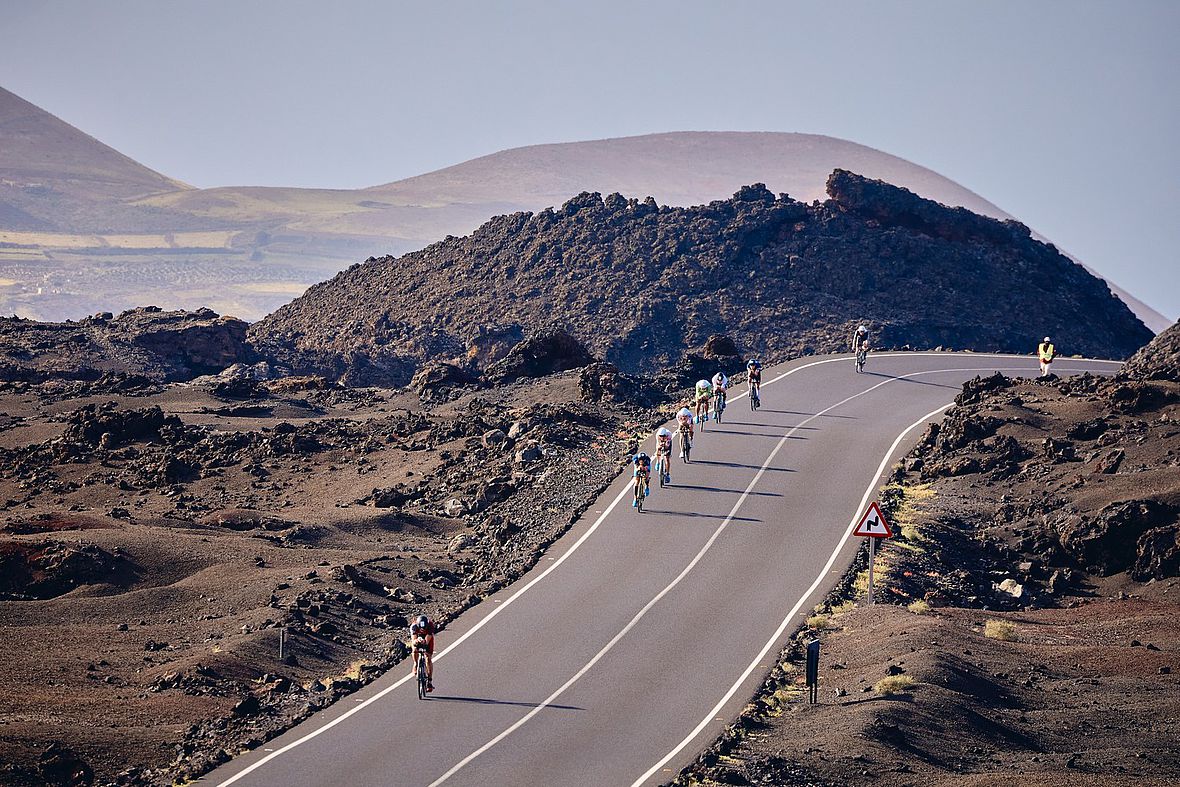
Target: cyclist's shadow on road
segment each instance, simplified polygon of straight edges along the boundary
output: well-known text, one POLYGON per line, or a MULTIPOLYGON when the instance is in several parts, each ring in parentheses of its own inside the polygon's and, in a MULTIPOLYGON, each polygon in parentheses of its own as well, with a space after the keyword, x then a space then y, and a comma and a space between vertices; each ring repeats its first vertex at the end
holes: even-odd
POLYGON ((797 411, 770 409, 763 407, 758 410, 762 412, 791 415, 831 418, 836 418, 852 420, 858 420, 855 416, 827 413, 820 414, 797 411))
POLYGON ((651 515, 682 518, 703 518, 724 520, 728 519, 735 522, 762 523, 761 519, 735 516, 730 517, 720 514, 707 514, 696 512, 687 512, 668 510, 662 510, 645 508, 643 516, 651 515))
POLYGON ((758 470, 763 469, 769 472, 797 472, 789 468, 767 467, 763 468, 759 466, 732 462, 726 462, 714 460, 694 459, 690 464, 710 465, 758 470))
MULTIPOLYGON (((460 696, 433 695, 429 697, 429 701, 459 702, 475 704, 514 706, 532 708, 541 707, 541 703, 531 702, 498 700, 490 698, 484 698, 460 696)), ((556 704, 548 704, 543 707, 559 710, 570 710, 581 711, 586 709, 582 707, 556 704)))
POLYGON ((870 376, 875 376, 920 385, 934 387, 941 387, 956 390, 960 390, 962 385, 952 385, 914 379, 910 377, 886 374, 878 372, 871 372, 867 371, 862 374, 870 376))

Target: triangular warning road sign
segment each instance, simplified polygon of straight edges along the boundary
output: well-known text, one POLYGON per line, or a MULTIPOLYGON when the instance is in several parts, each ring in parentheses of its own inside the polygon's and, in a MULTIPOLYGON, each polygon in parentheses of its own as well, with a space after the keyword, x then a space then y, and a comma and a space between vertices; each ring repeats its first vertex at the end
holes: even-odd
POLYGON ((892 537, 893 533, 882 512, 878 502, 873 501, 860 520, 854 531, 852 536, 883 538, 892 537))

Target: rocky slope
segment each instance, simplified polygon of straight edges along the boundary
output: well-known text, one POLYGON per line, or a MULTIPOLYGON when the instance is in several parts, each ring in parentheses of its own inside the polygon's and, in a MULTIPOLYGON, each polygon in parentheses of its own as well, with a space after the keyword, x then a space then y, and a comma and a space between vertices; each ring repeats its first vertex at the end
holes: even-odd
POLYGON ((939 205, 896 187, 837 169, 827 181, 828 201, 807 205, 751 185, 730 199, 692 208, 659 207, 653 202, 584 193, 557 210, 499 216, 464 238, 451 238, 400 258, 371 259, 336 276, 251 327, 250 338, 265 356, 301 371, 343 378, 353 384, 404 384, 424 361, 441 357, 465 358, 477 354, 478 338, 489 330, 531 331, 555 322, 587 344, 592 352, 629 373, 670 365, 715 332, 733 334, 744 349, 770 357, 844 349, 850 325, 869 321, 881 346, 950 347, 1026 352, 1047 332, 1065 353, 1124 358, 1146 343, 1153 334, 1101 282, 1051 247, 1032 239, 1026 227, 939 205))
POLYGON ((881 785, 938 784, 1174 784, 1180 777, 1180 375, 1180 323, 1139 352, 1118 377, 1017 381, 998 375, 968 383, 941 425, 931 430, 897 469, 885 497, 898 535, 877 554, 878 606, 851 608, 865 577, 852 572, 848 591, 826 602, 782 658, 738 724, 677 780, 678 784, 824 785, 849 783, 870 774, 881 785), (822 638, 820 704, 809 707, 802 698, 802 641, 822 638))
POLYGON ((12 318, 0 318, 0 380, 41 381, 50 379, 97 380, 105 375, 135 375, 158 381, 188 380, 199 375, 217 373, 236 363, 250 361, 254 355, 245 342, 247 323, 232 317, 223 317, 207 309, 190 312, 177 311, 167 312, 155 307, 144 307, 123 312, 116 317, 106 312, 77 322, 48 323, 12 318))

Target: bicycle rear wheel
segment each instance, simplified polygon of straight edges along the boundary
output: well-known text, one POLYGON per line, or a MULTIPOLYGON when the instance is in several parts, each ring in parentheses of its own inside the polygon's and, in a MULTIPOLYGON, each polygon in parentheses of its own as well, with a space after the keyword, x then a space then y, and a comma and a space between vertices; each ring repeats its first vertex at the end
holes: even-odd
POLYGON ((426 699, 428 681, 425 657, 420 657, 418 661, 417 668, 418 673, 417 678, 417 683, 418 697, 421 701, 426 699))

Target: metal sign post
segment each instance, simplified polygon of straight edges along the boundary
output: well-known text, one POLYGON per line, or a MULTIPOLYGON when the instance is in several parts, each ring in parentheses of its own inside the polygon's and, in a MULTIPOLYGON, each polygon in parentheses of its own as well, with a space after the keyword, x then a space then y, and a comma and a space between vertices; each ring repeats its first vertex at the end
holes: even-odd
POLYGON ((871 606, 874 602, 874 568, 877 539, 892 537, 893 533, 877 501, 873 501, 860 519, 852 534, 855 537, 867 537, 869 542, 867 604, 871 606))
POLYGON ((868 538, 869 546, 868 569, 867 598, 867 605, 873 605, 874 601, 874 585, 873 581, 876 545, 876 538, 868 538))

